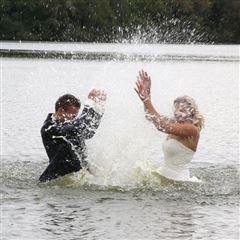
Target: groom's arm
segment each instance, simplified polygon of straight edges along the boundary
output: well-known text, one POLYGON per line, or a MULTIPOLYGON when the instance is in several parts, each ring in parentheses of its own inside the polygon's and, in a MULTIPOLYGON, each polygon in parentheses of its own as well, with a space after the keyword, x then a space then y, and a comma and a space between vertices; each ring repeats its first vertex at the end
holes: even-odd
POLYGON ((96 131, 100 124, 100 122, 104 112, 104 102, 100 102, 100 101, 97 102, 93 100, 89 99, 86 103, 81 114, 79 118, 77 118, 74 122, 74 126, 75 124, 77 131, 78 129, 78 135, 85 139, 89 139, 93 137, 96 131))

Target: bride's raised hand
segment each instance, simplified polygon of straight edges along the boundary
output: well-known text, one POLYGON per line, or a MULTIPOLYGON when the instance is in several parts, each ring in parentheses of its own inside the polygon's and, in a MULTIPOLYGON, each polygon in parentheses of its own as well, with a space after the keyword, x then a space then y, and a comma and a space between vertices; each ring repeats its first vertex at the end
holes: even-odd
POLYGON ((137 93, 139 97, 142 101, 146 101, 145 100, 150 98, 151 86, 151 80, 150 75, 149 77, 146 71, 145 73, 142 69, 142 71, 139 71, 139 76, 138 74, 135 90, 137 93))
POLYGON ((146 90, 148 95, 150 95, 147 97, 150 97, 151 91, 151 78, 152 77, 148 76, 147 72, 146 72, 142 70, 140 71, 139 72, 138 80, 140 80, 142 84, 144 89, 146 90))

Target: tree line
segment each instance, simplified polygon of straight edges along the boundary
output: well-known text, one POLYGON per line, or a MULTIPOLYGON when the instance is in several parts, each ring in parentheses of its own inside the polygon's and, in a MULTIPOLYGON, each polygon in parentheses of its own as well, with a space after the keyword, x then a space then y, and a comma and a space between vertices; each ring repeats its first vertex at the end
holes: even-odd
POLYGON ((236 44, 240 44, 240 23, 239 18, 240 0, 40 0, 1 0, 0 11, 1 20, 0 23, 0 40, 44 41, 66 41, 89 42, 129 42, 152 43, 213 43, 236 44))

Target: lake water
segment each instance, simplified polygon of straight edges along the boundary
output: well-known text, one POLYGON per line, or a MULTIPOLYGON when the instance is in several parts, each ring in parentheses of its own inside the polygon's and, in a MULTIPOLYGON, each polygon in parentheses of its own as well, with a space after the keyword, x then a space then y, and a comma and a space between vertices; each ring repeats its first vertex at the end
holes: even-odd
POLYGON ((112 56, 110 60, 92 57, 91 60, 62 59, 41 59, 21 57, 1 58, 1 239, 150 239, 239 239, 239 229, 240 225, 239 210, 239 46, 181 45, 78 44, 22 43, 1 42, 1 50, 9 49, 27 51, 32 50, 70 52, 73 57, 76 51, 95 56, 99 53, 112 56), (89 153, 88 159, 96 171, 94 176, 84 171, 46 184, 38 184, 39 176, 47 165, 48 160, 41 141, 40 128, 48 113, 54 111, 54 103, 59 96, 65 93, 71 93, 79 97, 84 104, 88 92, 93 88, 104 89, 108 95, 105 114, 94 138, 87 142, 89 153), (172 116, 172 101, 178 96, 187 94, 195 98, 206 121, 206 125, 202 132, 197 152, 190 166, 191 174, 201 179, 203 183, 168 184, 163 186, 160 179, 151 173, 152 167, 158 165, 163 159, 161 144, 166 136, 157 130, 145 119, 142 105, 133 89, 137 74, 140 69, 146 70, 152 77, 152 99, 159 112, 172 116), (124 58, 119 58, 119 54, 124 54, 124 58))

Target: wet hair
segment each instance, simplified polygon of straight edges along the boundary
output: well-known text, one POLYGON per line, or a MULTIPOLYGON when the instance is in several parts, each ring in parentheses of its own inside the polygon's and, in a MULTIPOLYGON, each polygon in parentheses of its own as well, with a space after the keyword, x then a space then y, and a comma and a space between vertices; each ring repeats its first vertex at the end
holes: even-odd
POLYGON ((188 121, 189 120, 195 125, 201 129, 204 127, 204 119, 203 115, 200 114, 198 107, 195 101, 192 97, 185 95, 183 96, 177 97, 174 101, 174 105, 177 104, 181 103, 185 103, 186 104, 189 115, 187 117, 188 121))
POLYGON ((80 108, 81 104, 80 100, 74 96, 70 94, 66 94, 61 96, 60 96, 58 100, 56 101, 55 106, 55 111, 57 111, 61 106, 66 112, 68 109, 68 107, 73 106, 78 107, 76 108, 80 108))

